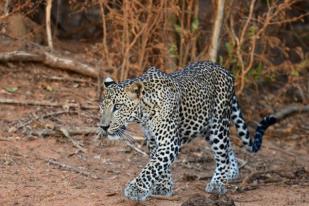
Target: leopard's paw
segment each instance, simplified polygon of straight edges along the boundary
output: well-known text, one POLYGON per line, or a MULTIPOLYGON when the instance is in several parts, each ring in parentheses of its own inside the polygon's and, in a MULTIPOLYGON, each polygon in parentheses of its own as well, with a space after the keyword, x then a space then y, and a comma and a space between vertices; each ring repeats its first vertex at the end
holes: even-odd
POLYGON ((213 180, 209 183, 208 184, 206 188, 205 187, 206 192, 210 193, 223 194, 227 192, 226 188, 225 187, 224 183, 223 183, 219 181, 213 181, 213 180))
POLYGON ((159 184, 161 185, 155 185, 155 186, 152 190, 152 195, 158 195, 167 196, 171 196, 172 194, 172 185, 163 185, 159 184))
POLYGON ((228 177, 227 175, 227 180, 230 181, 238 179, 240 175, 239 174, 239 170, 232 170, 232 168, 229 172, 228 177))
POLYGON ((134 181, 131 181, 126 187, 124 191, 124 195, 129 199, 137 201, 143 201, 147 199, 151 194, 150 190, 146 188, 144 188, 139 185, 134 181))

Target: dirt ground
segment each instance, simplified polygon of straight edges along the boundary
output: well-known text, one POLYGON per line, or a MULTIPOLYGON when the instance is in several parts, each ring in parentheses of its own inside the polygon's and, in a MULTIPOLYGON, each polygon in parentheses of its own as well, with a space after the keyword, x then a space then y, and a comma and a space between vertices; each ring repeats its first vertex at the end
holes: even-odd
MULTIPOLYGON (((208 146, 203 140, 198 139, 183 147, 181 154, 173 167, 173 174, 175 182, 174 195, 170 198, 156 197, 141 203, 136 203, 125 198, 122 193, 126 183, 130 181, 147 162, 147 158, 134 151, 123 142, 115 142, 104 140, 99 144, 95 140, 95 134, 73 135, 66 137, 62 134, 58 133, 46 136, 42 132, 61 127, 69 128, 96 127, 100 113, 95 109, 69 108, 70 104, 79 104, 91 106, 97 106, 96 81, 78 75, 48 68, 37 64, 27 64, 17 63, 0 65, 0 98, 17 100, 22 102, 29 101, 59 102, 64 107, 0 104, 0 205, 72 205, 76 206, 80 205, 131 206, 135 205, 156 206, 173 206, 179 205, 198 194, 207 198, 211 197, 203 190, 211 177, 214 167, 214 163, 208 146), (62 164, 57 166, 54 162, 62 164)), ((309 205, 309 114, 301 114, 289 118, 270 128, 267 132, 262 150, 256 154, 249 154, 242 148, 233 128, 231 137, 241 166, 241 176, 239 180, 229 186, 229 191, 226 196, 233 200, 236 206, 274 206, 293 205, 302 206, 309 205)), ((277 105, 274 100, 276 94, 272 93, 254 100, 255 96, 247 97, 252 99, 241 98, 241 102, 245 115, 253 127, 260 117, 260 111, 272 112, 276 110, 277 105)), ((138 136, 142 136, 139 129, 134 125, 130 130, 138 136)))

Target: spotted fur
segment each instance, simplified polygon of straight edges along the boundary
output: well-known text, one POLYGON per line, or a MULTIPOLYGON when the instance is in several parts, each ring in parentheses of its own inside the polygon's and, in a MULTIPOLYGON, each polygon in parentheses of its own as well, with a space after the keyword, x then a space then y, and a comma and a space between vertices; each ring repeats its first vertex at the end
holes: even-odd
POLYGON ((249 133, 234 92, 234 81, 232 75, 219 65, 209 62, 198 62, 189 65, 181 71, 170 74, 166 74, 153 67, 140 77, 116 83, 109 78, 105 83, 106 89, 102 105, 102 116, 100 124, 101 133, 112 139, 120 139, 124 134, 128 123, 134 121, 140 123, 144 129, 150 156, 149 161, 142 171, 125 188, 124 193, 129 199, 141 201, 152 195, 172 195, 173 183, 171 172, 171 165, 177 158, 181 145, 191 141, 195 137, 202 136, 210 143, 216 163, 214 175, 206 188, 206 192, 219 193, 226 193, 224 184, 230 180, 237 178, 239 174, 238 164, 229 139, 229 131, 230 119, 232 119, 237 129, 239 137, 250 152, 256 152, 260 149, 264 132, 276 119, 270 116, 263 119, 257 128, 255 138, 250 138, 249 133))

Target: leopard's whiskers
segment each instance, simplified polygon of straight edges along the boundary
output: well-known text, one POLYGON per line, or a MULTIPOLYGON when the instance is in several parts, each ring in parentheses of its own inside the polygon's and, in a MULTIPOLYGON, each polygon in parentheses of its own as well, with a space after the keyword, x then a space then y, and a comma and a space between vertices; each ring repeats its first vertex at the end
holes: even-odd
POLYGON ((132 144, 136 144, 136 140, 129 134, 127 134, 124 130, 123 134, 124 138, 129 142, 132 144))

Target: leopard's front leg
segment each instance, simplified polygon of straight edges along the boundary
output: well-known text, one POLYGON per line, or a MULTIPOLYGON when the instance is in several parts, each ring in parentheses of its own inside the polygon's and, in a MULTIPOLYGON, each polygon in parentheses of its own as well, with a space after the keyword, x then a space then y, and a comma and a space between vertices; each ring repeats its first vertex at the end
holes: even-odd
POLYGON ((156 153, 157 147, 157 143, 155 137, 154 137, 150 134, 147 132, 145 132, 145 136, 146 144, 148 148, 148 150, 149 158, 153 159, 156 153))
POLYGON ((152 188, 152 195, 156 195, 171 196, 172 194, 173 186, 174 186, 170 169, 166 172, 166 173, 162 175, 162 180, 155 183, 153 187, 152 188))
POLYGON ((173 184, 170 171, 171 164, 173 163, 177 156, 179 151, 179 141, 178 137, 174 136, 167 136, 162 141, 157 144, 158 146, 156 152, 145 167, 136 178, 129 182, 124 191, 124 195, 131 200, 142 201, 148 197, 152 195, 171 195, 172 191, 173 184))

